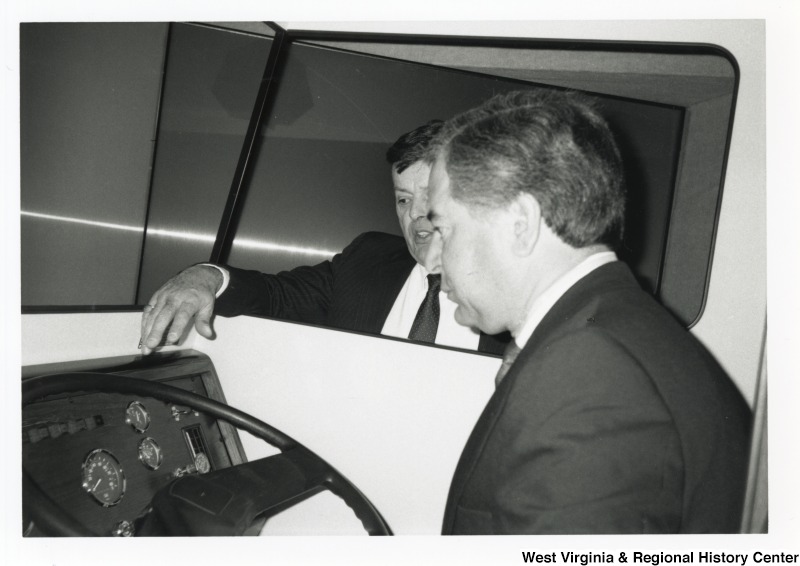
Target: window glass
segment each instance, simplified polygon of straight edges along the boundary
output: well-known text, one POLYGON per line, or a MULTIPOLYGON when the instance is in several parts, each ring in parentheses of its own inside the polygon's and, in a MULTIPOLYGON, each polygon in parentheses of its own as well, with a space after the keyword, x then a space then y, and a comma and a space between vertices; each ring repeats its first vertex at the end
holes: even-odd
MULTIPOLYGON (((476 105, 496 93, 530 86, 529 82, 378 57, 299 42, 292 44, 257 160, 230 256, 230 264, 269 273, 321 261, 343 248, 360 233, 371 230, 400 234, 393 206, 390 170, 383 154, 398 136, 434 118, 444 119, 476 105)), ((685 106, 599 93, 605 113, 617 135, 625 157, 630 195, 627 235, 622 255, 633 267, 643 284, 656 294, 659 289, 685 118, 685 106)))
POLYGON ((265 23, 205 25, 146 23, 21 24, 21 212, 22 306, 93 306, 132 305, 145 301, 164 280, 189 264, 209 258, 272 41, 265 23))
POLYGON ((661 143, 673 143, 668 155, 676 158, 675 175, 668 188, 662 183, 651 183, 653 175, 663 178, 657 169, 628 167, 630 198, 625 256, 646 287, 687 326, 694 324, 702 314, 712 256, 718 209, 722 191, 726 158, 738 78, 735 63, 727 53, 710 46, 674 46, 619 44, 558 41, 529 42, 475 40, 472 46, 463 41, 456 45, 382 41, 331 41, 315 38, 313 43, 346 50, 539 83, 554 85, 683 108, 681 139, 658 138, 655 129, 653 137, 622 139, 628 163, 637 161, 631 152, 651 155, 662 150, 661 143))
POLYGON ((156 114, 158 106, 167 24, 139 24, 25 23, 20 25, 21 253, 22 305, 114 305, 134 303, 145 218, 156 114))
MULTIPOLYGON (((630 200, 623 257, 650 291, 689 326, 701 316, 711 259, 736 85, 735 63, 712 47, 671 47, 553 42, 542 44, 476 39, 473 44, 415 44, 410 41, 325 40, 321 33, 291 38, 272 87, 257 149, 250 161, 244 195, 228 263, 269 273, 326 260, 366 230, 401 234, 394 211, 390 171, 384 153, 398 136, 433 118, 445 119, 482 102, 492 94, 536 84, 585 90, 597 94, 625 153, 630 200)), ((187 265, 209 259, 231 185, 274 34, 264 23, 164 24, 61 24, 21 24, 22 285, 23 305, 130 305, 143 303, 162 282, 187 265)))
POLYGON ((163 282, 188 265, 209 260, 241 151, 272 42, 269 37, 247 33, 237 33, 222 28, 184 24, 173 24, 170 36, 152 181, 149 211, 137 303, 144 304, 163 282))

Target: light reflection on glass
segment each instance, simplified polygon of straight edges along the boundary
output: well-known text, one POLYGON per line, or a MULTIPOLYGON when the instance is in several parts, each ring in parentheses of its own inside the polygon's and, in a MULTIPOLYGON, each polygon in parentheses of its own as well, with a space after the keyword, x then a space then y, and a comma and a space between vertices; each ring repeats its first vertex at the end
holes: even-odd
POLYGON ((250 249, 274 251, 289 253, 297 253, 315 256, 331 257, 337 253, 334 251, 298 246, 283 245, 270 242, 265 242, 257 240, 243 239, 235 239, 233 245, 234 247, 238 247, 246 249, 250 249))
POLYGON ((31 212, 26 211, 22 211, 20 215, 49 220, 53 220, 70 223, 74 223, 126 231, 143 232, 143 228, 139 226, 126 225, 115 223, 102 222, 78 218, 31 212))
MULTIPOLYGON (((329 258, 338 253, 334 251, 298 246, 284 245, 275 243, 249 239, 236 239, 233 245, 241 248, 284 253, 301 254, 329 258)), ((21 211, 21 215, 41 219, 80 224, 97 227, 142 233, 144 228, 137 226, 98 221, 72 217, 47 214, 25 211, 21 211)), ((194 241, 215 242, 216 236, 212 235, 180 231, 150 228, 148 234, 156 236, 194 241)))

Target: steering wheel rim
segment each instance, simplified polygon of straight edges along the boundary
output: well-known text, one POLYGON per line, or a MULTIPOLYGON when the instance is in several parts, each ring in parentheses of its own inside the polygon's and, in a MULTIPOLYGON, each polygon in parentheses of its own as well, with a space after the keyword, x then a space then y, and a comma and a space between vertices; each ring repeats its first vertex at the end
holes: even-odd
MULTIPOLYGON (((80 392, 95 392, 137 395, 188 406, 217 419, 225 421, 239 429, 247 432, 286 453, 294 449, 300 449, 314 460, 315 464, 325 467, 325 481, 322 487, 338 495, 354 512, 369 535, 392 535, 390 528, 378 511, 361 491, 321 457, 278 429, 245 412, 218 401, 164 383, 136 378, 92 372, 70 372, 26 378, 22 383, 22 407, 44 397, 57 394, 80 392)), ((30 476, 23 464, 23 501, 29 501, 28 511, 36 524, 53 530, 55 534, 63 536, 98 536, 82 525, 48 497, 30 476)))

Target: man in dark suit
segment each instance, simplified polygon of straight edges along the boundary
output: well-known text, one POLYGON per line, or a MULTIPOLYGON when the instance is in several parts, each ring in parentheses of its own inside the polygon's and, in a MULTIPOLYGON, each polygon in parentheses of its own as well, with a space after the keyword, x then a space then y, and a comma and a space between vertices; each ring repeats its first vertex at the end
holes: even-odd
POLYGON ((327 325, 343 329, 394 336, 499 354, 508 340, 508 335, 489 336, 456 323, 453 316, 456 306, 439 291, 436 265, 425 265, 432 232, 427 217, 427 187, 431 164, 429 146, 443 122, 434 120, 400 137, 387 151, 387 160, 392 166, 395 206, 403 237, 375 232, 363 233, 332 259, 313 266, 304 266, 273 275, 221 265, 201 264, 189 267, 165 283, 151 298, 142 318, 142 352, 147 354, 160 343, 166 331, 166 343, 176 343, 192 319, 199 334, 209 338, 213 335, 211 315, 234 316, 244 314, 275 317, 301 322, 327 325))
POLYGON ((704 348, 637 284, 631 272, 612 252, 622 235, 625 196, 620 155, 610 131, 588 97, 573 92, 539 89, 502 95, 447 122, 439 136, 430 181, 429 206, 435 233, 430 252, 442 265, 442 287, 458 305, 455 316, 459 322, 492 333, 509 330, 514 338, 496 379, 497 387, 468 439, 452 481, 443 523, 443 534, 640 533, 736 532, 739 528, 746 477, 750 413, 738 390, 704 348))

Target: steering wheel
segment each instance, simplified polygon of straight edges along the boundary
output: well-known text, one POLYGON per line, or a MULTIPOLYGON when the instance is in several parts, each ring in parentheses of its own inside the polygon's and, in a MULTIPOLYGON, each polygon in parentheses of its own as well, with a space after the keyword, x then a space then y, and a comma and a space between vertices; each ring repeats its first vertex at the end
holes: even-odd
MULTIPOLYGON (((175 479, 156 493, 146 513, 134 522, 135 536, 186 536, 241 535, 260 515, 273 515, 318 492, 326 489, 339 496, 354 512, 369 535, 392 535, 391 530, 378 511, 361 491, 323 459, 282 432, 250 415, 225 404, 179 388, 153 381, 100 373, 76 372, 29 378, 22 382, 22 407, 48 395, 75 392, 94 392, 128 394, 152 398, 187 406, 228 423, 255 436, 281 450, 279 454, 200 475, 188 475, 175 479)), ((23 505, 25 513, 43 533, 49 536, 99 536, 77 521, 45 494, 23 467, 23 505)))

